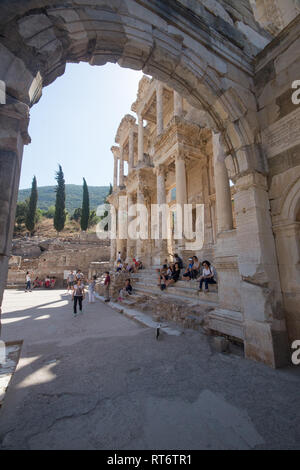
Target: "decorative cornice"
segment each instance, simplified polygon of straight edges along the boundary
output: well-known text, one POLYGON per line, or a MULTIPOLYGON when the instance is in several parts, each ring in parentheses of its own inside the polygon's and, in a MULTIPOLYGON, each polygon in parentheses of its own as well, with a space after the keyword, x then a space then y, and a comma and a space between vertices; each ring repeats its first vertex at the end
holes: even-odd
POLYGON ((130 128, 136 124, 136 118, 133 116, 129 114, 128 114, 124 116, 118 128, 117 133, 115 138, 115 142, 119 144, 121 143, 121 139, 123 134, 129 134, 129 132, 130 128))

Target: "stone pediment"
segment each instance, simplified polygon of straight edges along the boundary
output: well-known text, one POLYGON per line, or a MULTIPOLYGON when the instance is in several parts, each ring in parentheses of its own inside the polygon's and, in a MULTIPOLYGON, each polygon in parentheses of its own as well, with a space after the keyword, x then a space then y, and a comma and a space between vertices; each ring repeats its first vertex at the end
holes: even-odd
POLYGON ((122 143, 122 137, 126 136, 129 132, 130 128, 132 128, 136 123, 136 119, 133 115, 128 114, 126 115, 125 115, 120 124, 116 135, 115 142, 119 144, 122 143))

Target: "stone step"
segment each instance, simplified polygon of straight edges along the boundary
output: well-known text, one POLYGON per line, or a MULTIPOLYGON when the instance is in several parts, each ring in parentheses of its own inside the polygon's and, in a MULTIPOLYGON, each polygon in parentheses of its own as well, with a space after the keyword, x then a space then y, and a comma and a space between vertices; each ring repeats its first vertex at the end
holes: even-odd
POLYGON ((176 289, 170 287, 169 290, 161 291, 159 287, 151 286, 138 285, 134 286, 134 290, 138 293, 143 293, 146 295, 163 296, 168 298, 168 297, 189 302, 196 304, 202 304, 211 306, 216 307, 218 306, 218 298, 216 294, 210 293, 207 294, 203 293, 196 294, 186 293, 176 289))
MULTIPOLYGON (((174 285, 170 286, 169 289, 175 290, 186 293, 189 295, 194 295, 198 296, 202 294, 199 291, 199 281, 193 281, 187 282, 183 281, 179 281, 174 285)), ((135 286, 144 285, 148 287, 158 288, 157 279, 136 279, 135 286)), ((206 294, 203 291, 202 293, 209 296, 213 294, 215 295, 215 300, 218 301, 218 291, 216 286, 210 286, 210 292, 206 294)))

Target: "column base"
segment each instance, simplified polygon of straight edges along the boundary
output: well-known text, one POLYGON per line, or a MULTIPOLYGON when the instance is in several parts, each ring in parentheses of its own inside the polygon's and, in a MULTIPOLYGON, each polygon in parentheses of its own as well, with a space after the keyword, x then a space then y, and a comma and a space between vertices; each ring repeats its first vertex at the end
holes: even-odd
POLYGON ((291 357, 292 353, 289 347, 288 338, 286 331, 277 331, 271 330, 271 326, 267 323, 253 322, 245 321, 245 357, 265 364, 274 368, 279 368, 287 366, 291 364, 291 357))

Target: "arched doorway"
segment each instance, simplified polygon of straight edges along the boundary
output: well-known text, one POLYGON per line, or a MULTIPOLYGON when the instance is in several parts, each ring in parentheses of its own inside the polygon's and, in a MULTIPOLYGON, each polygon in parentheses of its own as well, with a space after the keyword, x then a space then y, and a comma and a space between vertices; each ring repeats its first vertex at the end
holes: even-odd
POLYGON ((300 292, 300 195, 300 187, 299 166, 297 171, 293 171, 292 182, 286 186, 286 190, 281 199, 280 213, 274 217, 274 228, 281 283, 289 337, 291 342, 300 338, 300 316, 299 312, 300 292))
POLYGON ((240 275, 244 336, 246 355, 274 366, 286 363, 287 357, 285 321, 280 306, 282 301, 273 234, 271 230, 265 161, 256 143, 259 130, 256 117, 257 105, 254 89, 254 56, 269 40, 254 21, 251 9, 245 11, 245 24, 240 21, 234 22, 228 11, 220 4, 220 20, 216 22, 214 14, 197 3, 193 12, 184 0, 152 2, 93 0, 80 0, 69 2, 39 0, 34 2, 13 2, 5 7, 2 17, 0 59, 2 65, 0 79, 6 90, 6 101, 0 110, 0 182, 2 197, 0 212, 1 227, 0 232, 0 299, 4 288, 7 271, 23 148, 30 140, 28 133, 29 108, 38 101, 43 87, 48 85, 63 73, 67 62, 87 61, 92 65, 102 65, 108 62, 117 62, 121 66, 140 70, 166 83, 187 99, 189 103, 202 111, 212 130, 222 135, 223 159, 229 176, 236 184, 235 204, 237 219, 237 233, 235 247, 228 247, 224 238, 223 249, 236 249, 240 275), (278 338, 281 346, 277 348, 278 338))

